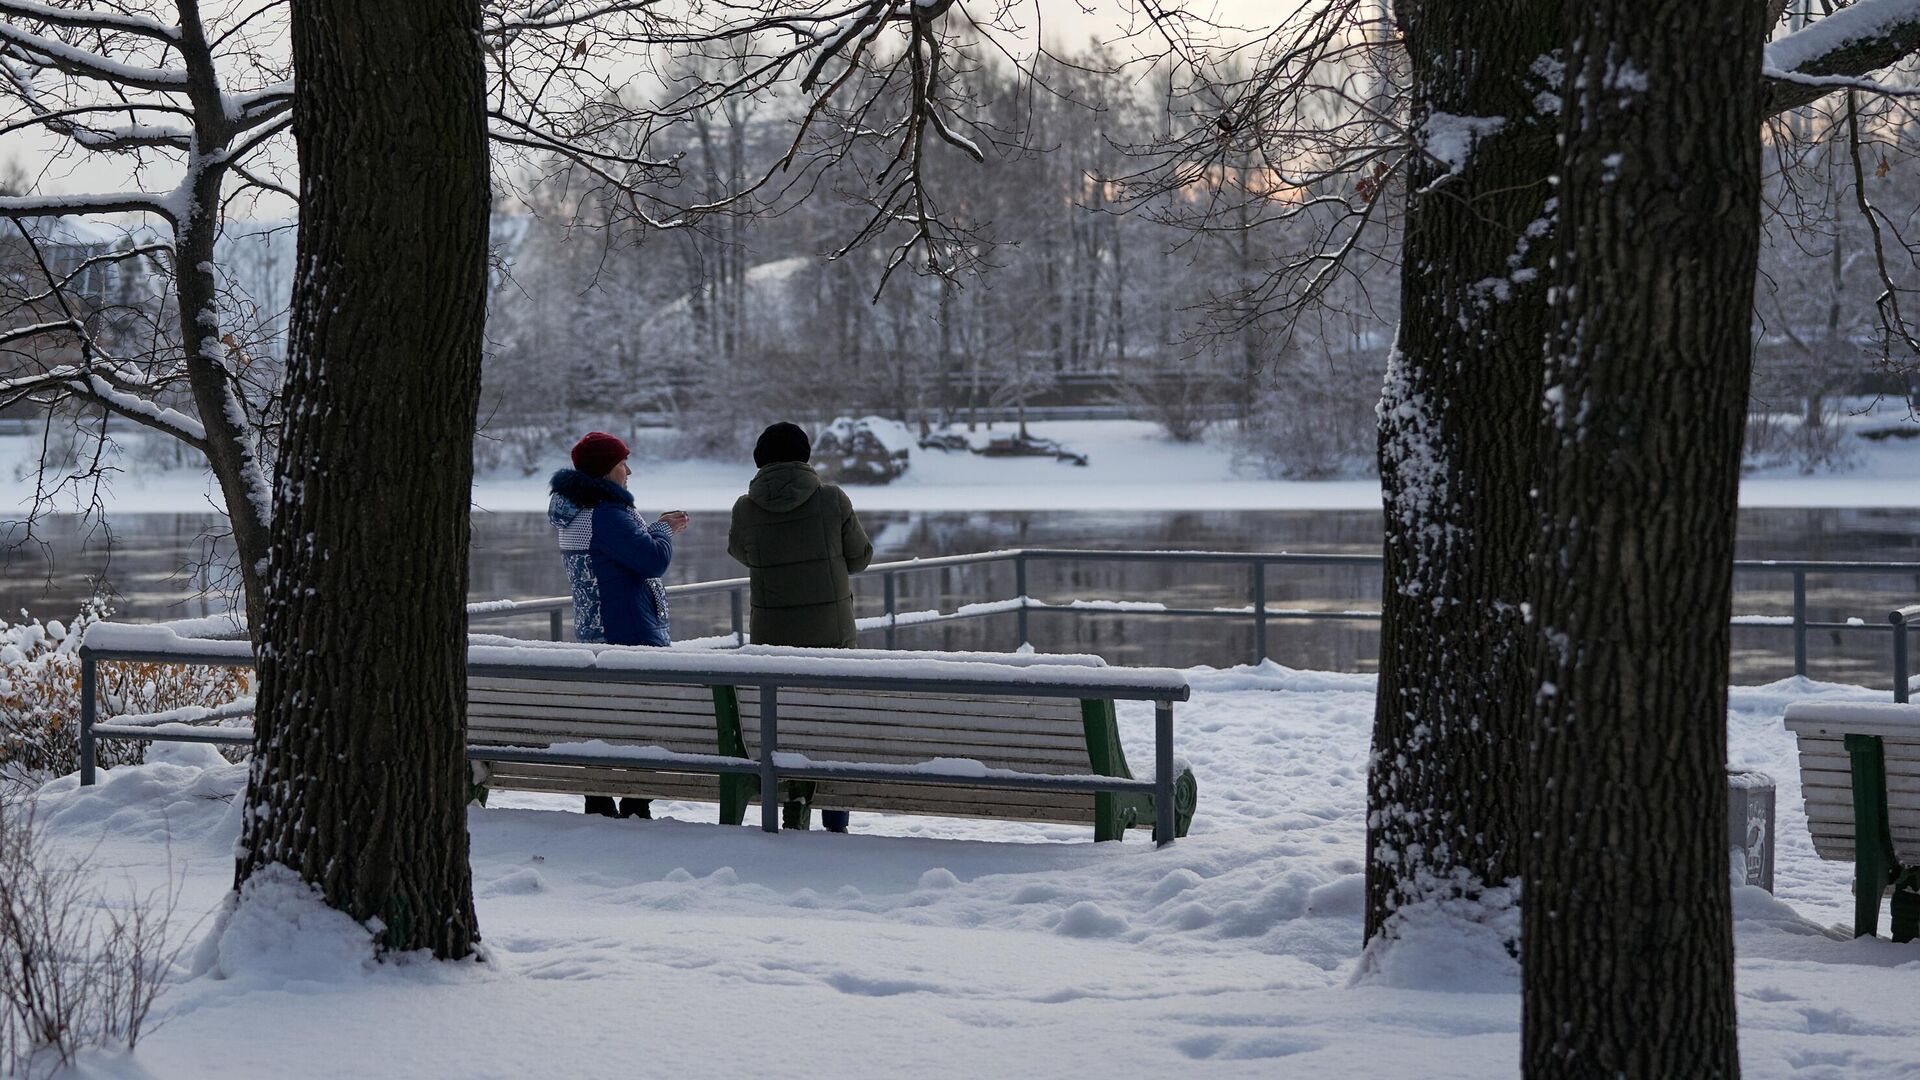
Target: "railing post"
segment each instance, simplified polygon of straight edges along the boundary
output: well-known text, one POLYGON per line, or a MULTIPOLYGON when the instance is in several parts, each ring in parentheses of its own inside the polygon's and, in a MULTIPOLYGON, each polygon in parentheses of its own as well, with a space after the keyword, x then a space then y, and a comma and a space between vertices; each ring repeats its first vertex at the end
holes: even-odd
POLYGON ((765 684, 760 687, 759 717, 760 733, 760 793, 762 805, 762 828, 764 832, 775 833, 780 832, 780 814, 779 783, 773 757, 777 751, 777 685, 765 684))
POLYGON ((1908 643, 1908 622, 1904 611, 1896 610, 1889 615, 1892 626, 1893 646, 1894 698, 1897 703, 1909 703, 1910 685, 1908 643))
POLYGON ((1264 663, 1268 655, 1265 573, 1265 563, 1257 560, 1252 565, 1252 596, 1255 637, 1254 660, 1255 667, 1264 663))
POLYGON ((743 621, 743 605, 740 587, 736 586, 729 591, 730 601, 731 630, 735 640, 736 647, 743 646, 746 642, 743 621))
POLYGON ((1807 619, 1805 570, 1796 570, 1793 575, 1794 666, 1796 676, 1803 677, 1807 676, 1807 619))
POLYGON ((561 611, 557 609, 550 613, 550 640, 557 641, 562 640, 563 630, 563 619, 561 611))
POLYGON ((96 662, 90 651, 83 645, 80 650, 81 662, 81 705, 79 739, 80 771, 80 782, 82 786, 92 786, 95 782, 96 749, 93 728, 96 720, 97 674, 96 662))
POLYGON ((883 585, 886 622, 884 634, 884 648, 891 650, 896 647, 896 574, 892 570, 884 574, 883 585))
POLYGON ((1155 740, 1156 744, 1154 809, 1155 813, 1153 833, 1156 844, 1163 846, 1174 842, 1176 827, 1176 813, 1174 804, 1173 755, 1173 710, 1171 701, 1155 702, 1155 740))
POLYGON ((1018 647, 1023 648, 1027 646, 1029 639, 1027 600, 1028 587, 1026 559, 1024 553, 1015 555, 1015 588, 1018 605, 1016 613, 1017 623, 1018 647))

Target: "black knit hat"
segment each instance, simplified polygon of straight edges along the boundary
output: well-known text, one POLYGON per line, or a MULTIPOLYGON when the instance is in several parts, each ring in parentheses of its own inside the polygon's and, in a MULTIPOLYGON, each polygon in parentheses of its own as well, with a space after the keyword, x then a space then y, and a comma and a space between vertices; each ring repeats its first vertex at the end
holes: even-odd
POLYGON ((788 462, 810 462, 811 450, 810 439, 803 429, 792 423, 783 421, 771 425, 764 430, 754 448, 753 458, 757 468, 777 463, 788 462))

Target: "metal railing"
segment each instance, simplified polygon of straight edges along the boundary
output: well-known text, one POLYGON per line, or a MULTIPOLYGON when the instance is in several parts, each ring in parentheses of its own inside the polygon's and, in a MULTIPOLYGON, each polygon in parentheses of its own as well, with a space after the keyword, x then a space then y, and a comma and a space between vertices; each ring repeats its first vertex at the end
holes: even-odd
POLYGON ((1909 628, 1912 623, 1920 620, 1920 604, 1895 609, 1888 616, 1893 638, 1892 652, 1895 702, 1906 703, 1910 701, 1911 681, 1909 659, 1909 628))
MULTIPOLYGON (((1270 568, 1381 567, 1382 556, 1375 554, 1020 548, 879 563, 853 576, 857 579, 880 579, 882 614, 859 620, 860 632, 882 634, 886 648, 895 648, 898 630, 1010 614, 1015 622, 1014 645, 1027 645, 1031 618, 1058 615, 1233 620, 1252 624, 1252 663, 1269 659, 1269 629, 1272 624, 1321 622, 1378 623, 1380 611, 1269 607, 1267 600, 1270 568), (1033 598, 1029 589, 1029 567, 1051 563, 1124 563, 1245 567, 1248 578, 1246 607, 1167 607, 1130 601, 1078 601, 1062 605, 1033 598), (955 611, 899 611, 900 576, 959 567, 1011 563, 1015 582, 1011 598, 965 605, 955 611)), ((1808 578, 1920 574, 1920 563, 1798 560, 1735 560, 1735 574, 1775 576, 1791 580, 1791 615, 1737 614, 1732 623, 1742 629, 1791 632, 1794 674, 1808 675, 1808 633, 1873 634, 1893 631, 1896 672, 1906 672, 1906 621, 1920 621, 1920 605, 1896 610, 1887 623, 1855 618, 1835 622, 1808 618, 1808 578)), ((666 587, 670 598, 728 593, 730 600, 730 627, 727 636, 703 642, 719 646, 744 643, 747 578, 734 578, 666 587)), ((570 596, 471 604, 470 619, 480 620, 545 612, 550 615, 549 632, 555 641, 564 637, 563 615, 573 607, 570 596)), ((1897 673, 1897 693, 1905 700, 1907 676, 1897 673)))

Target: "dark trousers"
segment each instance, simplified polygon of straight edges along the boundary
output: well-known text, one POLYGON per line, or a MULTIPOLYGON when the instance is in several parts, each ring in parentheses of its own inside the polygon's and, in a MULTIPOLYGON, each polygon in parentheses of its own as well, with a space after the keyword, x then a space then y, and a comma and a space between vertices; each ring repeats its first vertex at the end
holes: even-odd
POLYGON ((650 800, 631 797, 619 798, 617 810, 614 797, 604 796, 585 796, 585 813, 611 817, 636 817, 646 819, 651 819, 650 800))
POLYGON ((830 832, 847 832, 850 820, 850 812, 842 810, 821 810, 821 816, 823 827, 830 832))

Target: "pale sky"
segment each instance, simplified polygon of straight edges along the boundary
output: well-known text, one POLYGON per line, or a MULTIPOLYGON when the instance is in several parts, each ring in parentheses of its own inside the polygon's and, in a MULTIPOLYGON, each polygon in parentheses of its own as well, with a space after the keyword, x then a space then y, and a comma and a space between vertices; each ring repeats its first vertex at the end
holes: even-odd
MULTIPOLYGON (((136 179, 122 157, 103 155, 72 155, 49 166, 49 157, 57 143, 34 133, 0 136, 0 163, 18 164, 36 184, 41 194, 104 193, 137 189, 151 192, 164 191, 178 180, 179 170, 165 166, 165 157, 154 155, 160 166, 150 166, 145 176, 136 179)), ((1037 31, 1057 47, 1076 47, 1091 39, 1114 41, 1139 24, 1134 4, 1126 0, 1013 0, 1018 22, 1026 35, 1037 31)), ((1275 19, 1279 11, 1290 11, 1303 0, 1187 0, 1185 10, 1230 25, 1251 26, 1275 19)), ((968 5, 984 16, 999 5, 999 0, 972 0, 968 5)), ((1171 7, 1180 0, 1163 0, 1171 7)), ((264 213, 284 213, 262 208, 264 213)))

